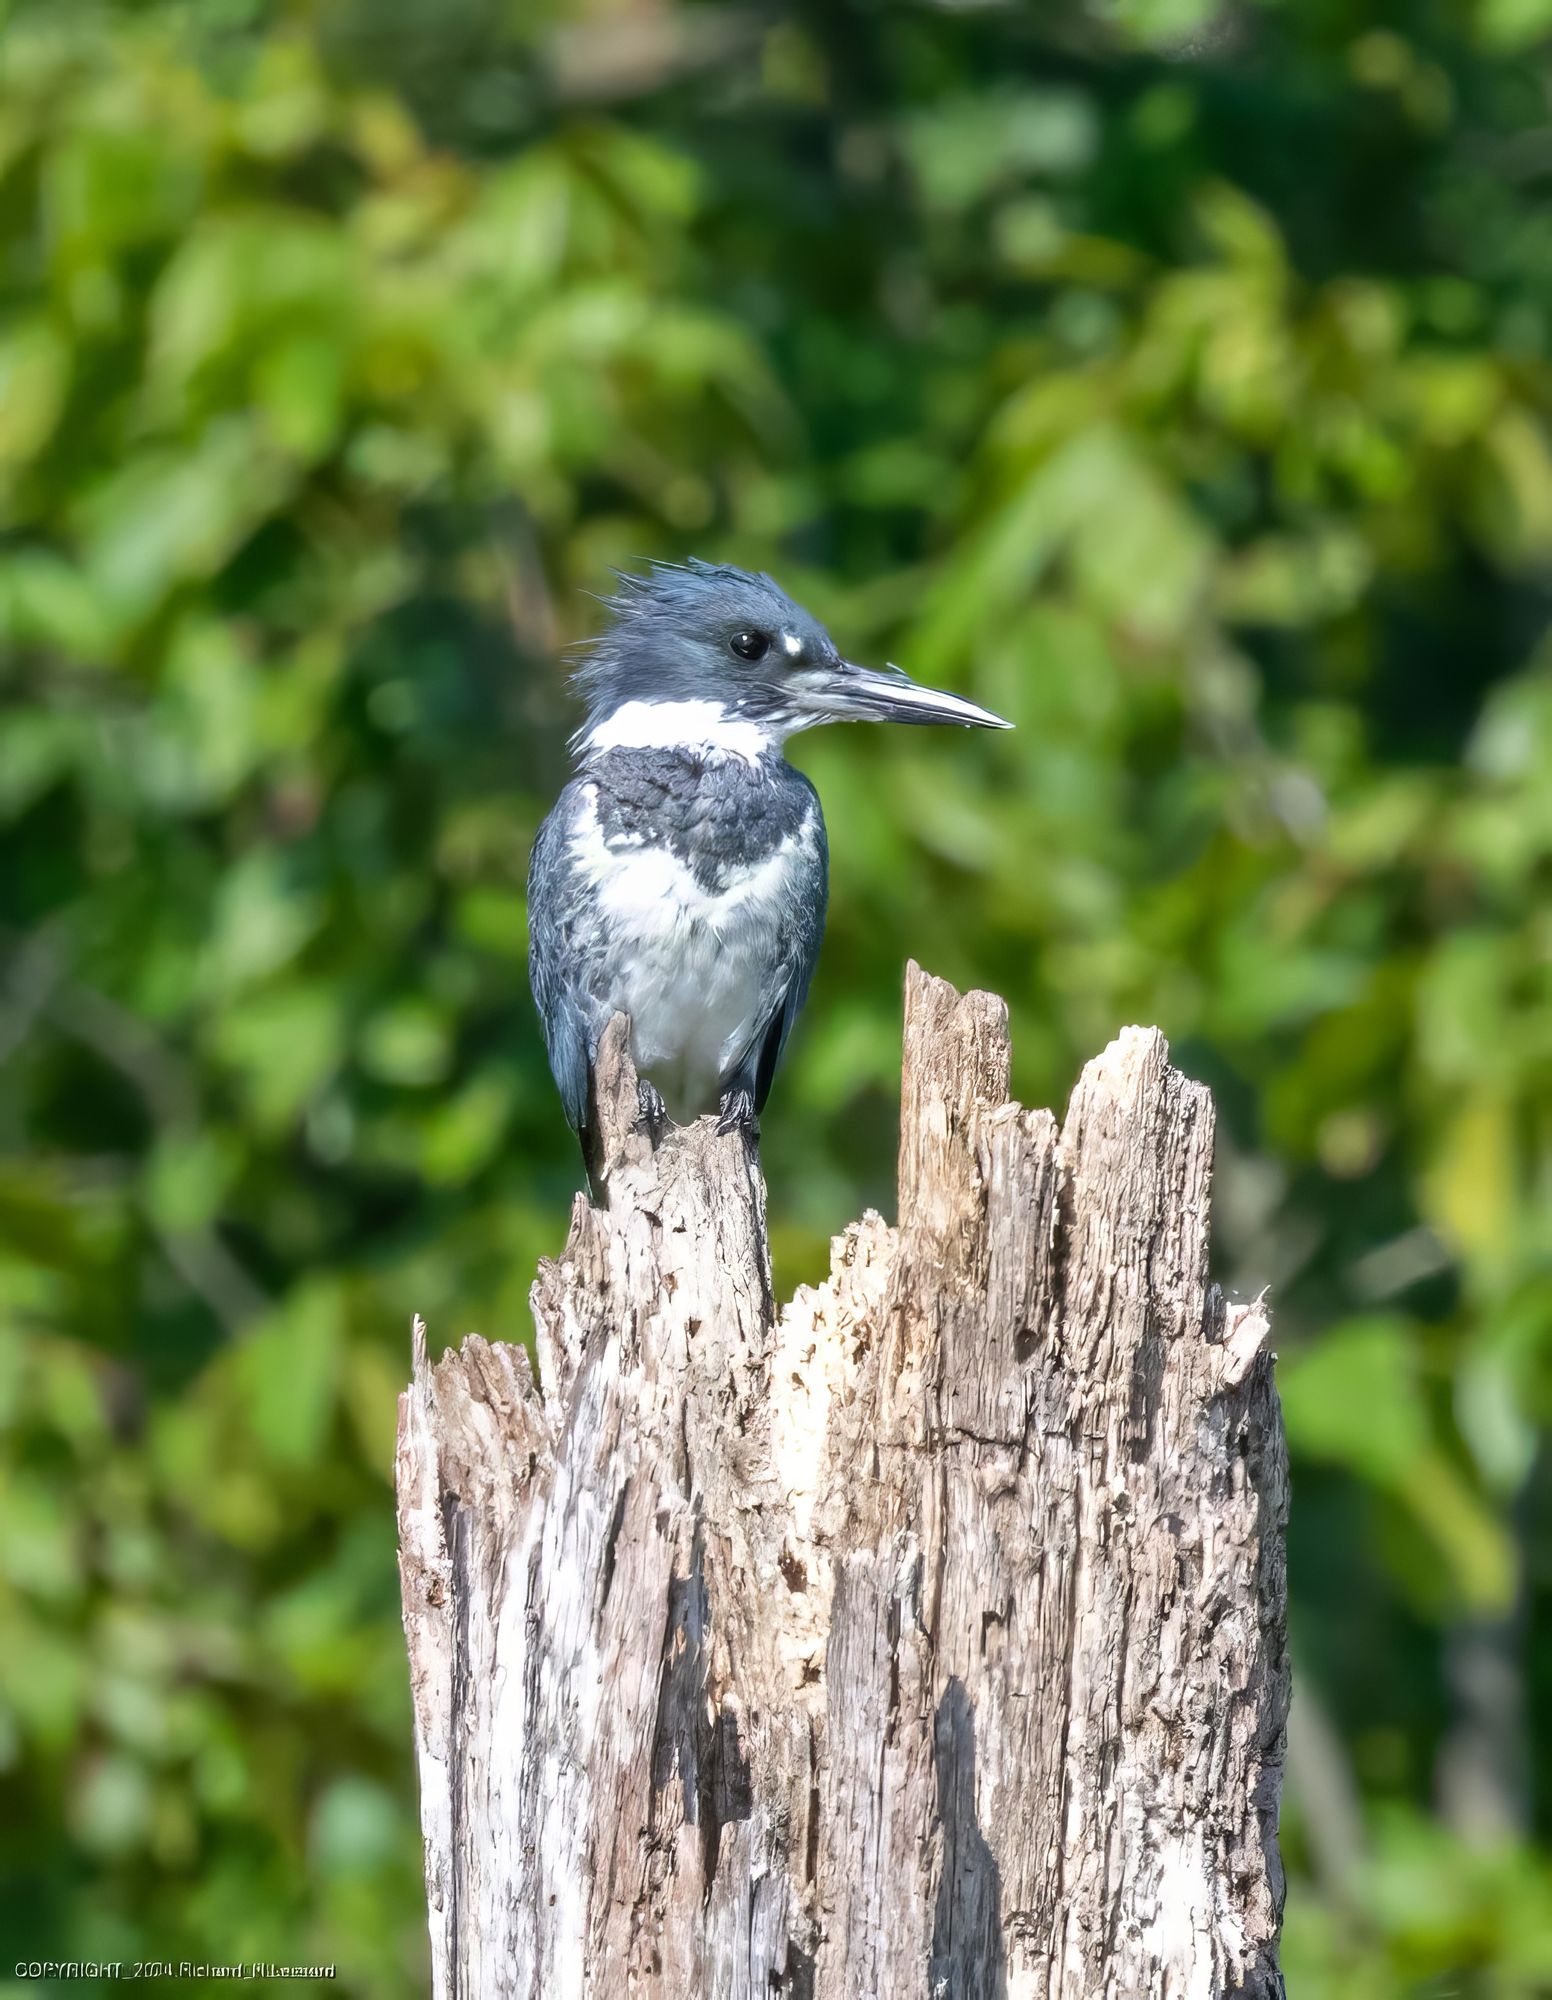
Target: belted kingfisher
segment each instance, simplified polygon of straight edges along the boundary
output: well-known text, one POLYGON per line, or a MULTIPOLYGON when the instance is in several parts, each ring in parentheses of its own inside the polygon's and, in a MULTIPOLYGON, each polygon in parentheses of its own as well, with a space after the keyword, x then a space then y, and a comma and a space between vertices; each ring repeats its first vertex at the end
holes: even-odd
POLYGON ((537 833, 529 871, 530 976, 552 1070, 569 1119, 589 1153, 589 1079, 602 1031, 616 1011, 628 1015, 643 1116, 655 1130, 665 1118, 719 1108, 719 1131, 754 1127, 815 967, 827 904, 828 845, 814 786, 782 754, 790 734, 844 718, 1009 728, 1002 719, 964 699, 918 686, 895 667, 875 671, 844 661, 826 631, 765 575, 693 561, 620 576, 611 627, 587 649, 573 679, 586 704, 586 720, 571 741, 579 768, 537 833))

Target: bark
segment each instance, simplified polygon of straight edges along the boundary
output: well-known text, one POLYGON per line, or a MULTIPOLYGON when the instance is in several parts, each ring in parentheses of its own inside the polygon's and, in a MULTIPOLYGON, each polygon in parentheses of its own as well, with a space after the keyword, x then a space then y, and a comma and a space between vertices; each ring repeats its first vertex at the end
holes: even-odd
POLYGON ((534 1285, 538 1386, 523 1350, 476 1337, 432 1365, 417 1321, 414 1381, 400 1403, 399 1516, 437 2000, 637 1995, 673 2000, 1076 2000, 1276 1995, 1282 1881, 1275 1828, 1286 1712, 1283 1440, 1261 1305, 1227 1306, 1206 1280, 1212 1103, 1172 1068, 1158 1032, 1130 1028, 1083 1072, 1064 1123, 1009 1102, 1005 1007, 909 970, 897 1227, 870 1213, 836 1240, 829 1280, 773 1307, 761 1177, 742 1141, 701 1121, 652 1147, 634 1125, 635 1085, 617 1020, 598 1061, 605 1208, 578 1197, 565 1250, 534 1285))

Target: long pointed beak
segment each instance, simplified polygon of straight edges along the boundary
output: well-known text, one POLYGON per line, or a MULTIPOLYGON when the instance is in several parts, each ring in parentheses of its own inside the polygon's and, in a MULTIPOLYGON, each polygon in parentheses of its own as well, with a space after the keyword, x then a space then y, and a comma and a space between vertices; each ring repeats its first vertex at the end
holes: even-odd
POLYGON ((881 671, 843 661, 804 689, 804 706, 817 721, 850 719, 1008 729, 1013 724, 962 697, 918 685, 892 664, 881 671))

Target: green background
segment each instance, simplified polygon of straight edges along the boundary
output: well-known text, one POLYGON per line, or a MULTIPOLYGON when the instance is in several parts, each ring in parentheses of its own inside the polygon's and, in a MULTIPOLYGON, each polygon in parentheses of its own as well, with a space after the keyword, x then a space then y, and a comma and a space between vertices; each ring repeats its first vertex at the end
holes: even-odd
POLYGON ((492 0, 12 4, 0 30, 0 1911, 3 1992, 16 1955, 336 1961, 335 1991, 393 2000, 424 1990, 419 1853, 391 1523, 390 1450, 414 1307, 436 1336, 526 1336, 534 1259, 559 1247, 577 1171, 525 990, 523 870, 573 723, 558 649, 592 629, 610 564, 691 553, 772 568, 859 659, 894 659, 1015 719, 1010 736, 834 728, 793 746, 825 797, 835 859, 830 935, 764 1134, 780 1286, 821 1273, 831 1232, 891 1194, 902 960, 1008 996, 1020 1096, 1060 1106, 1081 1063, 1128 1020, 1158 1021, 1221 1111, 1214 1256, 1227 1287, 1271 1291, 1295 1473, 1287 1965, 1295 2000, 1552 1992, 1552 903, 1552 373, 1552 7, 1547 0, 1089 0, 1089 4, 501 7, 492 0))

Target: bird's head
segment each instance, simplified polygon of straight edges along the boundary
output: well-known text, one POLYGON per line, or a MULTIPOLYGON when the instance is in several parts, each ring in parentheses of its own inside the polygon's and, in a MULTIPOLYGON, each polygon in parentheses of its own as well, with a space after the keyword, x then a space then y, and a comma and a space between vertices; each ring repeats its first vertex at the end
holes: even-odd
POLYGON ((611 626, 585 649, 574 679, 587 705, 587 719, 575 740, 584 753, 613 747, 719 744, 754 756, 806 728, 840 720, 876 720, 1004 728, 1012 725, 965 699, 919 686, 893 666, 874 670, 845 661, 824 628, 765 575, 693 561, 684 565, 656 564, 643 574, 620 574, 618 593, 606 600, 611 626))

